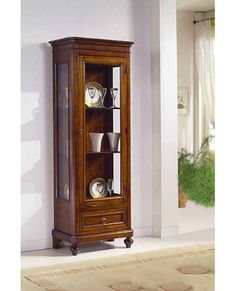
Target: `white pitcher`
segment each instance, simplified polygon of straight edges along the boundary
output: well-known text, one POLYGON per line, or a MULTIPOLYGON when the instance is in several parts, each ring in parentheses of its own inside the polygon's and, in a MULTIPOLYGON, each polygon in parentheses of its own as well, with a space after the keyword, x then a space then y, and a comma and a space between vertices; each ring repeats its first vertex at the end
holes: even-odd
POLYGON ((115 152, 118 151, 118 142, 119 144, 120 133, 116 133, 108 132, 107 134, 109 139, 110 149, 111 152, 115 152))
POLYGON ((101 151, 101 147, 102 139, 104 135, 104 133, 89 133, 92 145, 92 151, 95 152, 99 152, 101 151))

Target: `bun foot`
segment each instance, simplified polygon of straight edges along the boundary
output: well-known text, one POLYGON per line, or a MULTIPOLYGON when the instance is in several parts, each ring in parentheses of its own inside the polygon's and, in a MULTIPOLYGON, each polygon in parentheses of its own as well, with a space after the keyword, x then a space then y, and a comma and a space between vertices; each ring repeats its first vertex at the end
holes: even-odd
POLYGON ((124 242, 126 246, 126 248, 130 248, 133 243, 134 242, 132 238, 126 238, 124 241, 124 242))
POLYGON ((62 241, 61 240, 54 237, 53 238, 53 248, 56 249, 62 248, 62 241))
POLYGON ((79 248, 77 245, 78 244, 72 244, 72 246, 70 248, 71 251, 73 256, 76 256, 78 254, 79 248))

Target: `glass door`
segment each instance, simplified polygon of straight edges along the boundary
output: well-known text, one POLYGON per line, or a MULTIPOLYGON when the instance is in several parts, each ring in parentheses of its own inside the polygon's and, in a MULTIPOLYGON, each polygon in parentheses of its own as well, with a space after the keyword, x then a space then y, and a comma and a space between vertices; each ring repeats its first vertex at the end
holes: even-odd
POLYGON ((106 59, 88 57, 83 63, 84 79, 84 84, 83 88, 84 94, 83 102, 84 110, 84 164, 84 201, 90 203, 98 203, 98 201, 110 201, 111 204, 114 200, 124 198, 125 194, 124 188, 125 162, 122 155, 126 156, 127 149, 126 134, 125 128, 126 118, 121 118, 125 111, 123 105, 123 101, 126 97, 126 92, 124 84, 124 74, 123 76, 124 66, 121 59, 111 61, 106 59))
POLYGON ((59 63, 55 65, 55 70, 56 96, 55 100, 56 104, 56 112, 57 122, 56 133, 55 131, 57 149, 54 150, 57 152, 56 164, 57 172, 57 181, 56 185, 57 191, 57 198, 69 201, 69 191, 70 193, 69 184, 69 138, 68 134, 69 124, 69 97, 68 99, 69 74, 68 63, 59 63))

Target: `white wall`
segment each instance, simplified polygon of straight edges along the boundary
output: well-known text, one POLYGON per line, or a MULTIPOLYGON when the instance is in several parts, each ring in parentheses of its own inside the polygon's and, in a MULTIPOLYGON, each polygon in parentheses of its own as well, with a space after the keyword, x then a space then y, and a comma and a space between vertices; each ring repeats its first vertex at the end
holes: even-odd
POLYGON ((193 22, 194 18, 194 13, 185 11, 177 11, 177 54, 178 72, 177 76, 178 80, 178 88, 184 87, 188 89, 189 95, 189 115, 178 115, 178 149, 184 148, 193 153, 194 147, 194 112, 193 108, 194 100, 194 26, 193 22))
POLYGON ((46 43, 50 40, 68 36, 76 36, 128 40, 135 42, 132 52, 131 96, 132 154, 132 225, 136 235, 151 235, 164 236, 178 233, 177 182, 177 128, 176 89, 177 85, 176 74, 176 14, 175 0, 99 0, 59 0, 41 1, 22 0, 22 7, 22 249, 26 250, 51 247, 51 230, 53 226, 53 204, 52 117, 52 62, 51 47, 46 43))
POLYGON ((157 1, 153 0, 151 7, 152 32, 151 36, 152 84, 152 121, 153 143, 152 151, 153 167, 153 235, 160 237, 168 236, 178 234, 178 211, 177 168, 177 97, 177 58, 176 35, 176 0, 161 0, 157 1))
POLYGON ((52 62, 51 49, 47 41, 68 36, 76 36, 128 40, 135 42, 132 52, 132 95, 132 216, 132 223, 136 235, 151 235, 152 231, 152 159, 150 155, 152 150, 151 79, 151 62, 149 26, 149 1, 135 0, 52 0, 48 1, 36 0, 22 0, 22 197, 22 249, 26 250, 51 247, 51 231, 53 227, 53 162, 52 157, 53 151, 52 142, 52 62))

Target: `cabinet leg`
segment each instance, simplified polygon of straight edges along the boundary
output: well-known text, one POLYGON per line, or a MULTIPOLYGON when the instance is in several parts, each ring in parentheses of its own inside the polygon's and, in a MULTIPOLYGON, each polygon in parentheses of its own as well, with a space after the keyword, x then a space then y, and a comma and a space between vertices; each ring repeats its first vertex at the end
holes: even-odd
POLYGON ((61 240, 54 237, 53 238, 53 247, 54 249, 58 249, 62 247, 61 240))
POLYGON ((128 237, 128 238, 125 239, 124 242, 126 246, 126 248, 130 248, 134 241, 133 240, 133 239, 128 237))
POLYGON ((70 249, 72 253, 73 256, 74 254, 74 256, 78 254, 79 248, 77 244, 75 243, 76 244, 72 244, 72 247, 71 245, 70 249))

